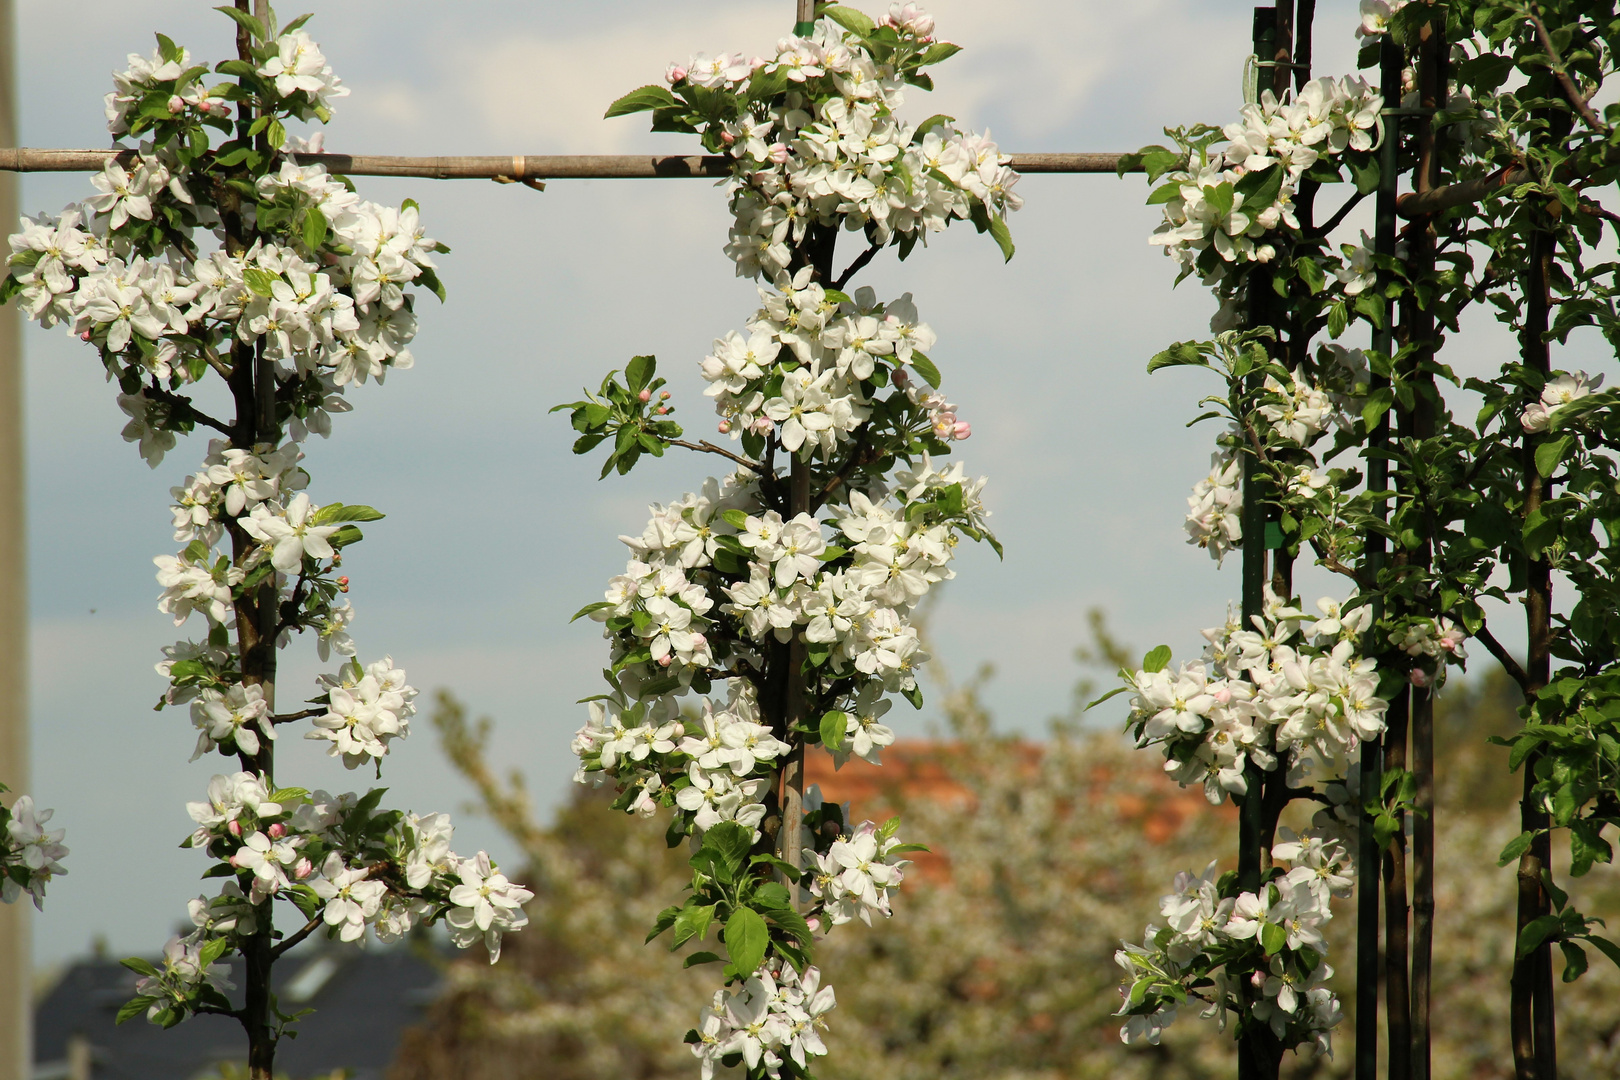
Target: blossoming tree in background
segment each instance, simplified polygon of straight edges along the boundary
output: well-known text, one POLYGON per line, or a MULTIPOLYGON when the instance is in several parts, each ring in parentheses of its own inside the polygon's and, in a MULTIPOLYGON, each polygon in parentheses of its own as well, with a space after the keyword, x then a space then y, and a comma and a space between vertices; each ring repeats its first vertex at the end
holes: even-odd
MULTIPOLYGON (((53 876, 67 872, 60 862, 70 852, 62 843, 66 830, 60 829, 47 831, 43 825, 53 817, 54 810, 37 810, 30 795, 16 797, 10 809, 0 805, 0 902, 13 903, 26 893, 31 897, 36 907, 42 909, 47 884, 53 876)), ((10 790, 0 784, 0 792, 10 790)))
POLYGON ((849 279, 887 246, 903 257, 953 221, 970 220, 1013 253, 1003 215, 1022 203, 996 144, 938 115, 913 126, 897 114, 910 88, 930 89, 929 67, 959 50, 934 36, 933 19, 914 5, 894 5, 880 22, 848 7, 822 6, 819 20, 780 40, 773 58, 697 57, 615 103, 607 115, 652 110, 654 129, 690 132, 734 162, 728 187, 733 224, 727 250, 741 276, 761 279, 761 305, 743 329, 718 339, 700 367, 729 446, 683 438, 652 357, 637 357, 570 408, 579 454, 610 445, 602 476, 675 446, 724 457, 735 470, 666 506, 657 506, 641 535, 621 537, 632 557, 600 602, 585 607, 610 642, 609 692, 590 700, 590 719, 573 742, 582 782, 615 784, 619 809, 648 816, 670 807, 669 845, 692 842, 690 896, 663 912, 649 935, 698 945, 685 964, 721 963, 723 984, 688 1037, 706 1080, 718 1065, 743 1065, 750 1076, 808 1076, 834 996, 813 962, 816 939, 842 923, 888 916, 906 864, 895 821, 855 824, 803 786, 804 755, 818 745, 841 761, 853 755, 876 763, 895 735, 882 721, 895 694, 921 706, 916 670, 927 660, 909 615, 934 585, 950 577, 954 548, 962 537, 994 543, 979 496, 985 483, 938 461, 972 430, 940 392, 941 375, 928 355, 936 341, 909 294, 881 303, 868 287, 845 292, 849 279), (866 244, 836 275, 834 249, 841 232, 866 244), (702 949, 714 929, 725 955, 702 949))
MULTIPOLYGON (((348 389, 410 367, 419 290, 442 293, 432 256, 448 249, 425 237, 413 202, 395 209, 362 200, 345 179, 299 163, 287 121, 330 120, 330 101, 347 93, 298 19, 280 28, 266 6, 251 13, 245 2, 220 10, 235 20, 238 56, 210 68, 162 34, 152 57, 133 56, 106 102, 109 131, 140 144, 116 156, 93 181, 97 194, 55 216, 22 220, 3 291, 45 327, 61 324, 96 350, 129 420, 123 434, 153 467, 198 425, 215 432, 199 469, 171 490, 177 554, 157 556, 161 611, 201 632, 167 649, 158 670, 170 684, 158 708, 187 705, 196 735, 192 760, 216 753, 232 761, 187 808, 196 828, 184 843, 210 860, 203 877, 224 882, 188 903, 192 932, 169 941, 160 967, 136 958, 124 962, 143 976, 118 1020, 142 1015, 168 1028, 199 1012, 233 1016, 246 1029, 251 1076, 270 1080, 276 1043, 296 1018, 281 1012, 269 987, 275 961, 315 932, 346 942, 398 939, 417 925, 443 922, 459 947, 483 942, 495 962, 502 933, 524 926, 527 890, 506 880, 483 851, 468 859, 452 852, 450 818, 381 809, 382 789, 336 795, 285 783, 274 771, 277 735, 299 721, 348 769, 377 767, 408 731, 416 694, 390 656, 363 663, 350 636, 344 553, 381 514, 364 505, 312 503, 302 447, 310 434, 330 435, 332 415, 349 411, 348 389), (336 669, 321 677, 307 708, 277 711, 276 652, 304 634, 336 669), (235 418, 218 420, 196 402, 210 392, 229 402, 235 418), (242 993, 233 999, 225 961, 232 956, 242 993), (293 908, 296 929, 277 929, 282 908, 293 908), (231 79, 207 86, 210 69, 231 79)), ((39 894, 63 851, 21 799, 7 828, 21 860, 6 849, 8 901, 20 885, 39 894)))
POLYGON ((1471 637, 1499 661, 1527 700, 1506 764, 1524 775, 1520 833, 1500 855, 1514 865, 1517 914, 1509 1025, 1515 1073, 1526 1080, 1557 1077, 1551 945, 1560 947, 1565 983, 1583 975, 1589 945, 1620 963, 1620 951, 1552 880, 1551 835, 1563 831, 1573 878, 1613 856, 1603 830, 1620 822, 1615 545, 1620 516, 1614 399, 1597 377, 1552 368, 1549 344, 1589 325, 1615 343, 1615 264, 1590 258, 1613 214, 1594 194, 1614 178, 1614 106, 1601 118, 1591 103, 1614 63, 1620 34, 1609 5, 1570 0, 1362 1, 1361 67, 1380 69, 1377 90, 1358 78, 1310 79, 1311 3, 1260 8, 1254 52, 1269 75, 1231 124, 1168 130, 1175 147, 1149 147, 1125 161, 1148 172, 1165 219, 1151 240, 1215 293, 1214 340, 1174 344, 1148 366, 1203 366, 1224 383, 1201 418, 1225 419, 1210 474, 1194 487, 1186 529, 1214 558, 1242 549, 1242 615, 1211 631, 1204 660, 1170 668, 1164 647, 1127 675, 1138 742, 1161 747, 1172 776, 1241 805, 1238 870, 1180 877, 1142 945, 1123 949, 1125 1038, 1153 1041, 1187 1004, 1236 1029, 1241 1076, 1275 1076, 1284 1051, 1312 1041, 1323 1050, 1339 1015, 1320 929, 1359 878, 1357 1075, 1375 1075, 1379 986, 1378 882, 1383 884, 1385 1026, 1390 1078, 1430 1076, 1430 1000, 1435 925, 1434 696, 1471 637), (1519 338, 1521 355, 1491 379, 1460 379, 1437 355, 1463 310, 1487 300, 1519 338), (1292 590, 1292 565, 1302 553, 1349 582, 1351 595, 1305 609, 1292 590), (1522 661, 1488 627, 1488 602, 1522 603, 1529 645, 1522 661), (1335 243, 1348 214, 1376 191, 1374 235, 1335 243), (1319 804, 1311 829, 1296 836, 1278 825, 1291 801, 1319 804), (1365 351, 1338 344, 1361 321, 1372 331, 1365 351), (1555 615, 1555 579, 1574 595, 1555 615), (1330 215, 1316 202, 1349 187, 1330 215))

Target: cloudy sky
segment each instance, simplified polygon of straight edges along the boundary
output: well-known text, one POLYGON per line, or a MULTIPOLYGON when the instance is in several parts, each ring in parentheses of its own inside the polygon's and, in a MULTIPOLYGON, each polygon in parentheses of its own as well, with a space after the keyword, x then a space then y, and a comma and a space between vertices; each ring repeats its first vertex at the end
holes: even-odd
MULTIPOLYGON (((656 353, 691 431, 709 429, 696 366, 713 337, 743 325, 757 298, 721 253, 727 218, 720 193, 702 181, 558 181, 542 194, 516 185, 360 179, 363 194, 379 201, 419 200, 429 232, 455 249, 441 263, 450 303, 424 306, 415 369, 358 391, 334 438, 308 447, 315 501, 369 502, 388 513, 348 561, 362 657, 391 653, 420 688, 447 687, 496 720, 498 761, 524 770, 543 806, 566 795, 578 698, 597 691, 603 649, 594 624, 566 622, 625 561, 616 535, 641 530, 647 504, 696 488, 709 463, 676 455, 598 484, 596 463, 572 457, 566 418, 546 412, 635 353, 656 353)), ((1239 582, 1182 540, 1185 491, 1205 471, 1212 430, 1182 427, 1209 385, 1187 370, 1145 376, 1145 359, 1170 341, 1203 335, 1212 304, 1145 243, 1155 221, 1141 177, 1034 176, 1020 184, 1028 205, 1011 220, 1019 254, 1005 267, 988 238, 956 228, 902 266, 886 254, 862 278, 885 297, 910 290, 940 339, 933 355, 975 435, 961 449, 971 471, 992 478, 986 498, 1007 557, 967 550, 932 620, 933 645, 955 673, 994 663, 989 699, 1004 726, 1036 734, 1067 705, 1086 608, 1101 605, 1125 641, 1195 652, 1198 628, 1219 621, 1239 582)), ((119 435, 123 420, 93 354, 59 331, 25 336, 32 560, 33 790, 69 829, 72 867, 35 923, 40 963, 60 962, 103 935, 116 953, 155 950, 196 892, 197 858, 174 847, 217 759, 185 764, 195 738, 183 711, 152 712, 162 685, 151 666, 176 633, 154 606, 153 555, 172 551, 166 493, 203 455, 202 435, 150 471, 119 435)), ((793 18, 788 0, 621 2, 350 0, 319 5, 311 30, 349 87, 326 142, 330 150, 407 154, 692 152, 686 139, 645 133, 645 117, 601 121, 606 103, 695 51, 765 52, 793 18)), ((953 114, 1015 152, 1130 149, 1158 139, 1162 125, 1227 120, 1237 111, 1249 9, 1205 0, 1064 3, 936 1, 939 33, 965 46, 910 111, 953 114)), ((208 61, 226 58, 231 24, 196 1, 18 0, 23 146, 105 146, 101 99, 127 51, 149 51, 158 28, 208 61)), ((425 718, 385 767, 394 805, 457 811, 470 794, 439 758, 425 718)), ((1319 73, 1353 66, 1354 0, 1318 5, 1319 73)), ((284 738, 279 779, 312 787, 364 786, 307 745, 284 738)), ((55 210, 88 192, 84 176, 26 176, 23 208, 55 210)), ((484 822, 464 818, 457 847, 509 856, 511 847, 484 822)), ((300 643, 284 655, 283 695, 312 685, 313 652, 300 643)), ((1493 367, 1512 345, 1490 327, 1470 342, 1466 366, 1493 367)), ((933 712, 900 710, 902 735, 927 734, 933 712)))

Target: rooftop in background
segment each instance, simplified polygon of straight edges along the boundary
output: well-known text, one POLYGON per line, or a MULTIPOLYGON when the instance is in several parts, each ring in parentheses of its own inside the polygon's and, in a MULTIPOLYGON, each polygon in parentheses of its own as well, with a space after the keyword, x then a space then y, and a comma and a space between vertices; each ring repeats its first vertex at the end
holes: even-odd
MULTIPOLYGON (((388 948, 301 948, 279 966, 276 992, 284 1011, 317 1010, 298 1024, 298 1038, 282 1040, 277 1052, 277 1073, 305 1079, 347 1067, 353 1080, 382 1080, 404 1029, 419 1020, 424 1007, 438 995, 442 981, 434 959, 407 946, 388 948)), ((246 1039, 235 1019, 202 1015, 166 1031, 137 1018, 116 1026, 116 1012, 132 995, 137 976, 110 958, 75 961, 37 1006, 34 1021, 34 1080, 201 1080, 219 1075, 219 1065, 246 1060, 246 1039), (88 1072, 82 1062, 83 1049, 75 1050, 76 1036, 89 1051, 88 1072)))

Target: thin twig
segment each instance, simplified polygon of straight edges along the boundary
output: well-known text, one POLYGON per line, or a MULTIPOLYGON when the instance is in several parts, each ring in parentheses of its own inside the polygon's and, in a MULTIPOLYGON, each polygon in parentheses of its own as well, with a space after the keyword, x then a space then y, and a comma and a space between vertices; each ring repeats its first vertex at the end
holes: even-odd
POLYGON ((203 355, 210 366, 224 378, 229 381, 234 371, 222 361, 215 350, 206 343, 199 343, 203 355))
POLYGON ((1494 636, 1483 623, 1474 635, 1503 667, 1507 673, 1523 690, 1528 684, 1528 678, 1525 671, 1512 655, 1494 636))
POLYGON ((312 934, 323 923, 324 904, 322 909, 305 924, 302 928, 273 947, 270 951, 271 960, 278 959, 289 950, 299 944, 312 934))
POLYGON ((1367 193, 1358 191, 1354 196, 1347 200, 1329 220, 1311 234, 1310 239, 1325 239, 1348 215, 1365 197, 1367 193))
POLYGON ((695 443, 683 440, 673 439, 667 441, 669 445, 676 446, 700 452, 714 453, 727 458, 758 474, 761 468, 758 463, 720 447, 706 440, 695 443))
POLYGON ((233 428, 195 408, 191 399, 163 389, 155 381, 144 389, 147 395, 165 403, 181 411, 181 415, 213 428, 231 438, 236 434, 233 428))
POLYGON ((831 288, 840 291, 853 275, 870 263, 871 261, 884 245, 873 241, 869 247, 854 259, 851 263, 833 283, 831 288))
POLYGON ((327 715, 330 709, 308 709, 296 713, 275 715, 270 718, 273 725, 279 725, 294 722, 305 719, 327 715))
POLYGON ((1602 134, 1607 134, 1611 127, 1598 117, 1591 108, 1587 97, 1582 94, 1569 75, 1565 64, 1551 38, 1546 26, 1533 9, 1527 6, 1523 12, 1533 25, 1548 56, 1551 69, 1557 78, 1569 101, 1589 127, 1602 134))

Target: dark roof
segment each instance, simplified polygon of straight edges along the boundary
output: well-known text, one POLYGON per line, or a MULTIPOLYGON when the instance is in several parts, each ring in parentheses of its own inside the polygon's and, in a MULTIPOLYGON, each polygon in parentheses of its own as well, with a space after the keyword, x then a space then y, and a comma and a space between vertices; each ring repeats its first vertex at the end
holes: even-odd
MULTIPOLYGON (((282 1011, 317 1010, 296 1024, 297 1038, 280 1040, 275 1070, 299 1079, 346 1067, 355 1080, 381 1080, 406 1028, 420 1020, 423 1008, 436 996, 442 981, 434 958, 408 946, 353 948, 322 945, 299 948, 276 964, 275 989, 282 1011)), ((34 1010, 34 1056, 38 1076, 65 1076, 69 1039, 80 1034, 91 1044, 94 1080, 186 1080, 217 1074, 220 1062, 246 1062, 246 1037, 234 1018, 200 1015, 166 1031, 139 1017, 115 1026, 116 1010, 131 997, 137 976, 111 959, 89 959, 73 964, 34 1010)), ((240 957, 229 979, 238 986, 230 995, 234 1003, 241 1003, 240 957)))

